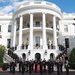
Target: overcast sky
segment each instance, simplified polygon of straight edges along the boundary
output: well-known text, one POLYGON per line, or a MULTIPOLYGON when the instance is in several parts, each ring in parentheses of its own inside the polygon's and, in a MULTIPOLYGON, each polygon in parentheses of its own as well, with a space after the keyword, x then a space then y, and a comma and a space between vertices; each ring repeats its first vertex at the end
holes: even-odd
MULTIPOLYGON (((23 2, 28 1, 28 0, 0 0, 0 13, 8 14, 8 13, 13 13, 15 9, 19 6, 19 4, 23 3, 23 2)), ((48 1, 56 4, 56 5, 59 6, 62 12, 66 12, 66 13, 75 13, 75 0, 45 0, 45 1, 48 1)), ((29 0, 30 1, 30 0, 29 0)), ((32 1, 32 0, 31 1, 32 1)))

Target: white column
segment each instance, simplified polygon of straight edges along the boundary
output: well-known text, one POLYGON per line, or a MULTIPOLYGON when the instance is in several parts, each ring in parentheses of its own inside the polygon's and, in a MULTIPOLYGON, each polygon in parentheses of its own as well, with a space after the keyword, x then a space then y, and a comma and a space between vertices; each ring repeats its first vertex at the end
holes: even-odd
POLYGON ((54 44, 56 51, 58 49, 57 46, 57 37, 56 26, 56 18, 57 17, 53 16, 53 30, 54 40, 54 44))
POLYGON ((29 45, 28 49, 33 49, 33 14, 31 12, 30 17, 30 28, 29 41, 29 45))
POLYGON ((15 47, 16 41, 16 23, 17 25, 16 21, 17 20, 15 20, 13 28, 13 47, 15 47))
POLYGON ((43 49, 47 49, 47 45, 46 34, 46 16, 44 12, 42 16, 43 28, 43 49))
POLYGON ((23 20, 23 16, 20 16, 20 20, 19 29, 19 39, 18 50, 20 50, 22 45, 22 32, 23 20))
POLYGON ((62 45, 62 24, 60 19, 59 22, 59 44, 62 45))

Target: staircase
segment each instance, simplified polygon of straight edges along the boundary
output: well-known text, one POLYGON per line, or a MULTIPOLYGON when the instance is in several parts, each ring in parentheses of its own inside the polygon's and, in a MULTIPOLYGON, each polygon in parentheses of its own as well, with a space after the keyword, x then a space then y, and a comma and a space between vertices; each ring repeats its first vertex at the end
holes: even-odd
POLYGON ((4 63, 11 63, 9 62, 13 61, 13 57, 12 59, 6 52, 3 58, 4 63))

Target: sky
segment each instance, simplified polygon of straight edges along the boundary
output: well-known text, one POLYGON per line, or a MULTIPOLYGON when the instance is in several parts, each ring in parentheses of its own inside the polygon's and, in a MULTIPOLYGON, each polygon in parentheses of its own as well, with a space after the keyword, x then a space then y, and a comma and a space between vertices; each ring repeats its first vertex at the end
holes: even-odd
MULTIPOLYGON (((31 1, 29 0, 0 0, 0 14, 5 14, 14 13, 14 10, 22 3, 26 1, 31 1)), ((75 0, 44 0, 55 4, 61 9, 62 12, 69 13, 75 13, 75 0)))

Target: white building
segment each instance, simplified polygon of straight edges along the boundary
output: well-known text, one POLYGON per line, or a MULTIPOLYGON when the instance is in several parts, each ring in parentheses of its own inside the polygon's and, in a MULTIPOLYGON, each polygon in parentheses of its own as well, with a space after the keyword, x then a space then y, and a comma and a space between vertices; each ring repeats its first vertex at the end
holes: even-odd
POLYGON ((22 56, 23 53, 27 54, 26 55, 26 59, 35 59, 38 55, 39 57, 37 58, 46 58, 46 60, 49 59, 51 54, 53 54, 54 58, 55 57, 60 53, 59 47, 58 49, 58 44, 60 44, 66 47, 67 47, 68 51, 69 54, 72 49, 73 47, 74 49, 75 41, 75 15, 74 13, 70 14, 62 13, 60 8, 56 5, 52 3, 44 1, 30 1, 32 2, 27 2, 23 3, 17 8, 13 14, 1 14, 0 17, 0 44, 1 44, 5 45, 6 49, 8 47, 13 47, 17 46, 17 48, 15 52, 16 53, 20 56, 22 56), (26 44, 28 44, 28 48, 26 50, 26 44), (24 48, 22 48, 22 44, 24 44, 24 48), (50 43, 50 48, 48 48, 48 43, 49 45, 50 43), (52 43, 53 45, 52 47, 51 45, 52 43))

